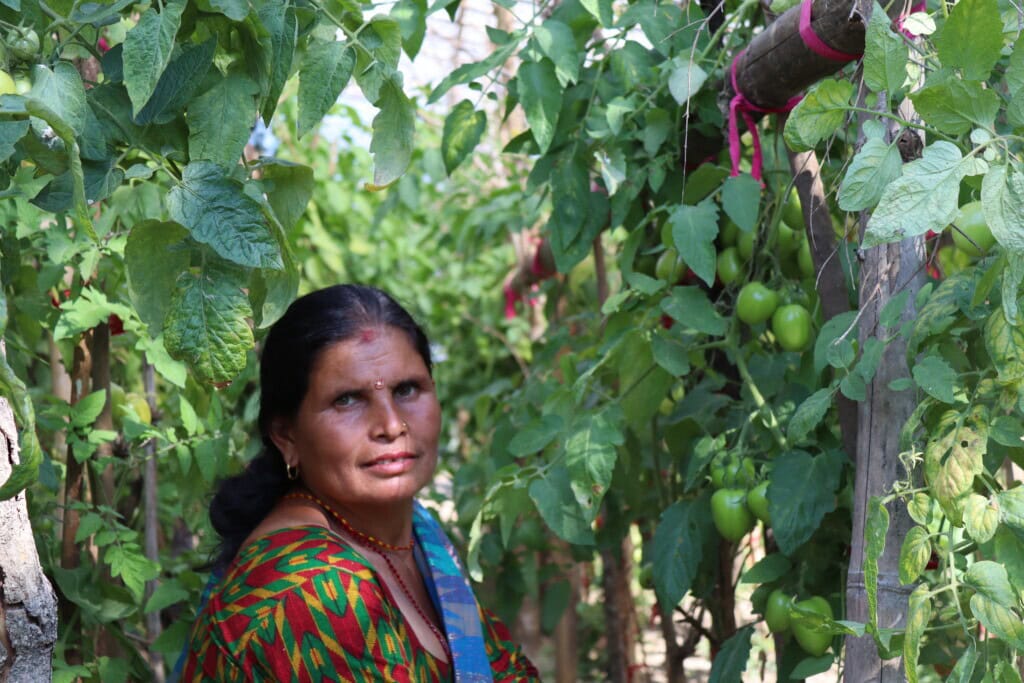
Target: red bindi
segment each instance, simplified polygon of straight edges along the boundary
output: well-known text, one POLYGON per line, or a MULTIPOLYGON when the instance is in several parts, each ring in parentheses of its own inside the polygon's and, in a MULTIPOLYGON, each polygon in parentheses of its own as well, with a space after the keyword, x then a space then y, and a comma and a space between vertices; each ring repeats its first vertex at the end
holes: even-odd
POLYGON ((374 341, 377 335, 377 331, 371 328, 367 328, 360 331, 360 341, 366 343, 374 341))

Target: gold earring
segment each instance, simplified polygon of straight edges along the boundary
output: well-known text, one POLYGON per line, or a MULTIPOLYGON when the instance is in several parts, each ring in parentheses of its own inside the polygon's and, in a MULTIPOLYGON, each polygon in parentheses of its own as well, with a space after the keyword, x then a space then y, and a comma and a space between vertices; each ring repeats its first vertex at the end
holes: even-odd
POLYGON ((288 479, 293 481, 299 479, 299 469, 296 465, 286 464, 286 474, 288 479))

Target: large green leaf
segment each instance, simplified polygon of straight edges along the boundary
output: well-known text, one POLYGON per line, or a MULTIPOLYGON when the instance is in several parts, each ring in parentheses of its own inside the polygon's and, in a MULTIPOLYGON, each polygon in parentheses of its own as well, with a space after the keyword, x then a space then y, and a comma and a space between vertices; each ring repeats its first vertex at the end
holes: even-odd
POLYGON ((429 95, 427 104, 432 104, 436 102, 454 86, 470 82, 490 72, 504 63, 515 51, 518 46, 518 34, 516 38, 508 42, 489 54, 486 58, 478 62, 463 65, 444 78, 441 82, 429 95))
POLYGON ((414 60, 419 51, 426 33, 427 4, 425 0, 399 0, 391 10, 390 17, 396 21, 400 29, 403 48, 409 58, 414 60))
POLYGON ((996 240, 1008 250, 1019 253, 1024 251, 1024 173, 1019 162, 1012 161, 1007 165, 992 165, 982 180, 982 204, 986 222, 996 240))
POLYGON ((714 659, 708 683, 730 683, 742 680, 742 674, 746 670, 751 646, 751 638, 754 628, 751 624, 740 629, 722 644, 721 649, 714 659))
POLYGON ((940 355, 928 355, 913 365, 912 374, 915 382, 923 391, 939 401, 946 403, 954 403, 956 399, 955 390, 959 385, 957 373, 940 355))
POLYGON ((902 162, 896 143, 886 144, 885 139, 885 128, 882 123, 872 120, 866 120, 863 125, 865 141, 861 148, 855 155, 841 182, 838 194, 838 204, 843 211, 854 212, 874 207, 881 198, 886 187, 901 174, 902 162))
POLYGON ((1024 378, 1024 329, 1010 325, 1002 309, 997 309, 989 317, 984 328, 985 345, 989 355, 998 373, 1000 381, 1008 383, 1024 378))
POLYGON ((977 81, 968 81, 952 78, 937 84, 926 87, 910 95, 917 111, 926 122, 941 131, 950 135, 957 135, 965 133, 975 127, 991 129, 1000 106, 1000 98, 995 92, 977 81))
POLYGON ((451 111, 446 118, 443 131, 441 149, 446 171, 449 175, 475 148, 479 142, 486 128, 486 116, 484 112, 476 110, 470 100, 466 99, 459 102, 451 111))
POLYGON ((344 43, 337 41, 328 41, 313 39, 310 43, 305 53, 299 75, 298 112, 297 134, 300 137, 317 125, 335 103, 351 77, 355 63, 355 51, 344 43))
POLYGON ((988 542, 996 532, 999 522, 999 511, 987 497, 972 493, 965 502, 963 519, 966 530, 972 539, 979 544, 988 542))
POLYGON ((148 325, 150 334, 155 337, 161 332, 168 308, 168 292, 172 291, 178 278, 190 265, 191 249, 186 240, 188 232, 176 223, 151 220, 134 225, 129 234, 125 248, 125 267, 131 300, 139 316, 148 325))
POLYGON ((979 560, 970 566, 963 577, 964 582, 989 599, 1009 608, 1017 607, 1018 599, 1016 592, 1011 585, 1006 568, 999 563, 988 560, 979 560))
POLYGON ((212 64, 217 44, 216 38, 212 37, 200 44, 185 44, 176 52, 161 76, 150 99, 134 118, 134 122, 140 125, 152 123, 165 123, 178 114, 179 110, 191 99, 192 95, 202 82, 212 64))
POLYGON ((961 69, 965 77, 972 80, 986 80, 999 57, 1003 46, 1003 25, 997 0, 961 0, 954 7, 934 41, 943 67, 961 69))
POLYGON ((204 12, 214 12, 222 14, 235 22, 239 22, 246 18, 248 14, 250 3, 245 0, 197 0, 197 4, 204 12))
POLYGON ((714 532, 708 495, 697 499, 678 501, 662 513, 652 541, 653 575, 656 593, 663 609, 671 610, 678 604, 690 589, 697 575, 706 541, 714 532))
POLYGON ((305 211, 314 190, 314 173, 312 167, 275 159, 263 161, 260 166, 261 172, 261 185, 269 203, 280 225, 286 230, 290 230, 298 221, 305 211))
POLYGON ((186 166, 181 183, 170 190, 167 196, 167 207, 171 218, 186 228, 194 239, 210 246, 221 257, 243 266, 281 269, 283 265, 277 242, 270 233, 259 203, 245 193, 242 185, 228 176, 220 167, 210 161, 195 161, 186 166))
POLYGON ((803 451, 793 450, 782 454, 775 459, 773 474, 767 493, 773 530, 780 550, 787 555, 792 555, 815 531, 826 514, 835 508, 835 492, 839 484, 843 466, 844 456, 838 451, 832 450, 813 456, 803 451))
POLYGON ((813 86, 789 115, 784 128, 784 137, 787 144, 792 150, 801 151, 813 149, 817 144, 837 131, 845 120, 854 87, 849 80, 841 80, 825 79, 813 86))
POLYGON ((190 102, 187 110, 189 130, 189 158, 193 161, 208 160, 228 169, 238 164, 256 118, 256 104, 257 86, 249 77, 241 74, 229 74, 190 102))
POLYGON ((563 22, 552 19, 548 19, 534 30, 534 39, 540 48, 541 52, 551 60, 555 67, 556 77, 563 88, 578 81, 581 57, 576 49, 575 39, 571 28, 563 22))
POLYGON ((760 182, 747 173, 727 178, 722 185, 722 206, 724 211, 736 224, 740 229, 746 232, 753 230, 757 223, 761 193, 760 182))
POLYGON ((930 230, 940 232, 955 218, 958 208, 959 184, 969 170, 958 147, 947 141, 938 141, 924 148, 923 157, 903 166, 903 174, 887 186, 867 225, 863 246, 868 247, 922 234, 930 230))
POLYGON ((51 70, 40 63, 32 67, 32 88, 25 97, 40 103, 56 114, 69 126, 76 136, 80 136, 85 129, 87 112, 86 93, 82 79, 76 68, 68 62, 61 61, 51 70))
POLYGON ((623 437, 618 427, 605 413, 587 416, 578 427, 566 437, 564 447, 566 468, 571 478, 571 487, 586 519, 591 522, 596 516, 605 493, 610 485, 617 456, 616 446, 623 444, 623 437))
POLYGON ((984 407, 977 405, 963 421, 958 411, 947 411, 941 418, 925 448, 924 468, 925 478, 933 494, 950 518, 959 525, 962 511, 960 499, 971 491, 975 476, 984 471, 983 458, 987 445, 987 417, 984 407))
POLYGON ((543 476, 533 481, 529 488, 529 494, 545 522, 557 535, 569 543, 585 545, 593 544, 593 533, 585 514, 577 502, 571 487, 571 476, 563 464, 556 464, 549 467, 543 476))
POLYGON ((877 612, 877 602, 878 580, 879 573, 878 562, 884 552, 886 537, 889 525, 890 516, 880 498, 874 496, 868 501, 865 526, 865 552, 863 566, 865 585, 869 612, 868 625, 872 630, 877 632, 878 625, 877 612))
POLYGON ((232 381, 245 366, 248 352, 253 347, 253 336, 247 320, 252 314, 248 299, 243 290, 246 284, 243 274, 232 268, 209 267, 199 272, 184 272, 179 278, 172 293, 164 326, 165 345, 172 358, 185 361, 201 379, 210 383, 222 383, 232 381))
POLYGON ((674 244, 677 245, 678 253, 693 271, 710 286, 714 285, 716 266, 716 253, 714 241, 718 233, 718 208, 710 197, 693 206, 680 204, 674 207, 669 217, 674 244))
POLYGON ((900 582, 905 585, 914 583, 924 570, 931 555, 931 546, 927 529, 918 525, 909 530, 902 543, 899 561, 899 568, 900 582))
POLYGON ((684 57, 680 56, 674 62, 675 66, 670 73, 668 83, 670 93, 679 106, 685 105, 693 95, 697 93, 708 78, 708 74, 698 65, 684 57))
POLYGON ((563 420, 560 416, 553 414, 546 414, 532 421, 516 433, 508 443, 507 448, 511 455, 519 457, 536 454, 543 450, 561 434, 563 427, 563 420))
POLYGON ((143 13, 135 27, 129 30, 125 38, 123 52, 124 80, 132 105, 133 115, 137 115, 149 100, 171 58, 175 38, 181 23, 181 17, 187 3, 183 0, 169 0, 160 12, 153 5, 143 13))
POLYGON ((549 237, 556 265, 560 272, 566 272, 589 252, 593 238, 581 233, 588 222, 592 204, 588 168, 580 156, 558 155, 552 170, 551 184, 553 203, 551 214, 544 231, 549 237))
POLYGON ((866 31, 863 64, 863 75, 865 84, 875 92, 885 91, 890 100, 900 90, 907 76, 908 49, 902 37, 890 30, 890 19, 883 8, 876 2, 866 31))
POLYGON ((541 153, 546 153, 553 139, 562 103, 562 90, 559 86, 554 63, 547 59, 543 59, 537 62, 524 62, 520 67, 516 77, 518 95, 533 136, 541 153))
POLYGON ((370 189, 380 189, 388 186, 402 176, 409 164, 412 155, 414 132, 414 106, 402 90, 398 81, 391 77, 380 87, 380 97, 375 103, 379 110, 372 123, 373 134, 369 150, 374 155, 374 172, 373 183, 370 189))
POLYGON ((1000 521, 1006 524, 1019 538, 1024 539, 1024 487, 1017 487, 1009 490, 999 492, 996 497, 1000 514, 1000 521))
POLYGON ((1003 605, 991 599, 980 593, 976 593, 970 600, 970 609, 974 615, 989 632, 1002 639, 1009 645, 1017 650, 1024 650, 1024 620, 1018 612, 1003 605))
POLYGON ((724 335, 728 328, 728 321, 715 310, 705 291, 695 286, 673 287, 669 294, 662 300, 660 307, 663 312, 684 326, 702 333, 717 336, 724 335))
POLYGON ((802 402, 791 418, 787 430, 787 436, 791 444, 798 444, 821 423, 831 404, 834 394, 834 389, 829 387, 818 390, 802 402))
POLYGON ((908 683, 917 683, 918 660, 923 639, 932 614, 931 600, 929 590, 930 586, 926 584, 921 584, 909 595, 903 653, 908 683))
POLYGON ((261 75, 260 83, 263 99, 260 105, 260 116, 266 123, 271 121, 285 84, 290 75, 298 38, 298 23, 294 3, 290 0, 283 2, 271 1, 259 6, 256 15, 266 34, 260 37, 260 43, 264 56, 257 73, 261 75))

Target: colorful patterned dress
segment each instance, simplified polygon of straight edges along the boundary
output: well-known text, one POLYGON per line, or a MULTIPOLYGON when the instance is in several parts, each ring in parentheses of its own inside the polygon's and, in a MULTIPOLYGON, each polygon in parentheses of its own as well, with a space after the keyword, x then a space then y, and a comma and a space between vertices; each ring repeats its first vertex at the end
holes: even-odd
MULTIPOLYGON (((429 683, 453 680, 450 664, 435 658, 423 646, 399 609, 392 593, 365 558, 333 532, 319 526, 301 526, 275 531, 244 547, 200 613, 193 628, 181 681, 302 681, 394 681, 400 683, 429 683)), ((486 611, 480 610, 485 647, 495 682, 539 681, 536 669, 511 641, 504 625, 486 611)))

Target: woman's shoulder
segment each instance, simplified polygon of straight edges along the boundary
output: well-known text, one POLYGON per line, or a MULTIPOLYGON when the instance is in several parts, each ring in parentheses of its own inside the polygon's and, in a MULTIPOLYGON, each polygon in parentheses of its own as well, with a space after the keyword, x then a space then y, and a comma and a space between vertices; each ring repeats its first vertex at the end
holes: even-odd
POLYGON ((274 575, 283 575, 297 579, 301 578, 310 579, 324 572, 340 572, 364 578, 372 578, 372 567, 365 557, 332 530, 313 524, 277 528, 255 537, 241 548, 236 558, 228 568, 220 592, 235 584, 242 583, 251 586, 265 584, 272 580, 274 575))

